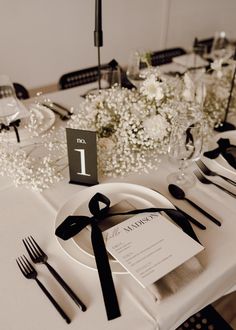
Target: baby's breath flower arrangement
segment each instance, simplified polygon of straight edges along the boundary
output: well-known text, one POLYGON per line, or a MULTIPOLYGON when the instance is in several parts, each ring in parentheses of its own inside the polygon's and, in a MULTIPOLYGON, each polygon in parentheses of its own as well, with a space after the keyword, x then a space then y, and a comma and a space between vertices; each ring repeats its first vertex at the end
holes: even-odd
MULTIPOLYGON (((211 128, 216 127, 220 124, 224 117, 225 111, 227 105, 229 94, 232 77, 234 67, 236 62, 229 59, 216 59, 211 65, 211 74, 205 75, 206 95, 204 103, 204 111, 207 117, 208 123, 211 128), (225 64, 225 66, 222 65, 225 64)), ((236 111, 236 91, 233 91, 232 98, 230 106, 231 111, 236 111)))
MULTIPOLYGON (((205 124, 205 137, 209 137, 214 126, 218 125, 223 117, 229 92, 229 88, 232 75, 232 66, 223 68, 221 62, 212 64, 213 74, 201 76, 205 83, 204 89, 192 79, 191 74, 187 73, 182 77, 173 77, 162 75, 157 68, 150 67, 142 72, 143 80, 140 84, 139 88, 130 90, 123 88, 114 87, 106 90, 102 90, 97 94, 90 94, 79 106, 77 113, 72 116, 67 125, 69 127, 97 131, 98 165, 99 173, 108 176, 123 176, 129 173, 147 171, 158 168, 163 154, 167 153, 171 131, 177 116, 189 110, 196 111, 203 110, 203 120, 205 124)), ((31 142, 17 144, 13 143, 9 139, 7 131, 0 131, 0 175, 10 177, 16 186, 23 186, 41 191, 64 178, 63 169, 68 166, 65 127, 53 128, 45 132, 40 132, 40 119, 31 111, 27 126, 31 142)), ((234 94, 230 107, 236 108, 236 98, 234 94)))
POLYGON ((181 107, 181 103, 179 102, 177 89, 178 85, 178 78, 162 78, 157 70, 152 70, 147 73, 146 78, 141 85, 139 89, 127 90, 129 89, 114 87, 107 90, 101 90, 98 95, 89 95, 81 105, 77 115, 73 116, 69 127, 92 130, 97 131, 98 162, 100 171, 107 176, 116 175, 124 175, 131 172, 147 171, 158 167, 161 158, 160 155, 165 154, 169 143, 169 138, 174 118, 181 107))
POLYGON ((22 186, 38 191, 42 191, 48 188, 56 182, 60 181, 64 177, 62 174, 64 168, 67 167, 67 163, 65 135, 65 129, 61 128, 57 130, 53 128, 46 132, 41 134, 34 112, 30 112, 28 123, 25 129, 27 129, 29 133, 29 137, 27 141, 23 141, 19 144, 9 139, 9 132, 3 130, 0 135, 0 176, 9 177, 16 186, 22 186))

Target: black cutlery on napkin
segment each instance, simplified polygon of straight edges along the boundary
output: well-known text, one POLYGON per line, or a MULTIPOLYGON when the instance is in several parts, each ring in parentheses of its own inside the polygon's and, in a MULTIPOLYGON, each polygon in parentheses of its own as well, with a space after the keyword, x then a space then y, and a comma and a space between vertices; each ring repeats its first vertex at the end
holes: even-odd
POLYGON ((233 193, 227 189, 212 181, 206 178, 200 171, 196 170, 194 170, 194 173, 197 178, 201 183, 206 184, 210 184, 214 185, 220 189, 221 190, 233 197, 236 198, 236 194, 233 193))
POLYGON ((51 302, 55 308, 56 308, 59 313, 68 324, 71 323, 71 320, 60 306, 53 297, 43 284, 40 282, 38 278, 37 279, 38 274, 36 270, 31 264, 25 256, 23 256, 16 259, 17 264, 19 267, 22 273, 27 279, 31 279, 35 280, 38 285, 51 302))
POLYGON ((221 226, 221 222, 213 217, 212 215, 208 213, 204 210, 201 208, 196 204, 185 196, 185 192, 182 189, 176 185, 172 184, 171 183, 168 187, 170 194, 177 199, 180 199, 185 200, 191 205, 203 214, 210 220, 214 223, 219 226, 221 226))
POLYGON ((197 166, 198 166, 203 173, 208 176, 217 176, 221 178, 231 184, 235 186, 236 186, 236 182, 216 172, 211 170, 199 159, 200 160, 196 161, 197 166))
POLYGON ((34 263, 41 263, 45 264, 48 269, 55 278, 63 288, 83 312, 87 309, 85 305, 83 303, 72 290, 68 285, 57 272, 47 261, 48 257, 33 238, 34 237, 30 236, 27 238, 23 239, 23 243, 31 259, 34 263))
POLYGON ((69 114, 67 115, 72 115, 73 113, 68 109, 64 106, 58 103, 53 101, 54 102, 51 102, 52 105, 65 111, 69 114))
POLYGON ((41 105, 46 107, 55 113, 59 115, 62 120, 69 120, 71 117, 72 113, 68 110, 65 108, 61 106, 58 106, 58 103, 44 101, 41 105))

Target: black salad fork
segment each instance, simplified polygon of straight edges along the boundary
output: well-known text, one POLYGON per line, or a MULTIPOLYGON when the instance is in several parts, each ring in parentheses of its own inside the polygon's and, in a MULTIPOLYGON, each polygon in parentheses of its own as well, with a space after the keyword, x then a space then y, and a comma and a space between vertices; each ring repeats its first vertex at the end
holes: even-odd
POLYGON ((208 176, 217 176, 221 177, 221 178, 235 186, 236 186, 236 182, 226 177, 215 172, 211 170, 200 160, 196 161, 196 163, 197 165, 203 173, 208 176))
POLYGON ((225 188, 214 182, 206 178, 200 171, 196 170, 194 170, 194 173, 197 178, 201 183, 206 184, 212 184, 214 185, 231 196, 235 198, 236 198, 236 194, 233 193, 225 188))
POLYGON ((35 280, 44 293, 48 298, 66 322, 69 324, 71 321, 70 319, 60 306, 45 287, 39 280, 37 277, 37 272, 25 256, 23 256, 18 258, 17 257, 16 261, 22 273, 27 279, 31 279, 35 280))
POLYGON ((28 238, 23 239, 23 243, 31 259, 34 263, 41 263, 45 264, 48 269, 55 278, 60 284, 63 288, 78 306, 82 311, 86 311, 86 307, 83 303, 72 290, 68 285, 57 272, 47 261, 48 257, 40 247, 37 243, 32 236, 26 237, 28 238))

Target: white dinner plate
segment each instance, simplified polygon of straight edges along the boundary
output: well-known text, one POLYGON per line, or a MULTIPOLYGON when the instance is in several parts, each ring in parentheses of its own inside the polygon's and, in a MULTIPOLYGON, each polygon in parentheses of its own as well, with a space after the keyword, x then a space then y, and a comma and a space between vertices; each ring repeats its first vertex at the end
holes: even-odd
MULTIPOLYGON (((236 131, 232 130, 234 131, 229 131, 217 134, 214 137, 211 141, 208 147, 208 150, 212 150, 218 147, 217 141, 221 138, 228 139, 230 140, 230 143, 236 146, 236 131)), ((210 159, 206 157, 204 159, 204 163, 205 161, 208 163, 212 162, 226 170, 230 173, 236 174, 236 170, 228 163, 222 155, 219 155, 218 157, 214 159, 210 159)))
MULTIPOLYGON (((21 142, 31 138, 32 134, 27 127, 32 119, 34 120, 34 126, 36 130, 39 135, 44 133, 45 132, 50 128, 51 128, 55 121, 55 115, 51 110, 46 108, 46 107, 36 104, 34 104, 29 107, 31 111, 30 115, 28 117, 22 118, 18 130, 21 142)), ((9 142, 16 142, 16 136, 14 130, 9 131, 7 138, 9 142)))
MULTIPOLYGON (((126 183, 108 183, 104 184, 100 184, 83 190, 78 193, 71 199, 65 203, 59 211, 56 217, 55 227, 57 228, 69 215, 90 215, 88 208, 88 202, 98 191, 109 198, 111 202, 111 206, 123 200, 129 200, 136 208, 159 207, 169 207, 174 208, 170 201, 160 194, 146 187, 138 185, 126 183)), ((90 240, 90 231, 85 227, 80 233, 78 233, 74 239, 63 240, 57 237, 59 243, 62 248, 68 255, 81 264, 91 269, 96 270, 96 264, 93 256, 91 243, 90 240)), ((124 274, 128 272, 116 261, 110 258, 110 265, 113 273, 124 274)))

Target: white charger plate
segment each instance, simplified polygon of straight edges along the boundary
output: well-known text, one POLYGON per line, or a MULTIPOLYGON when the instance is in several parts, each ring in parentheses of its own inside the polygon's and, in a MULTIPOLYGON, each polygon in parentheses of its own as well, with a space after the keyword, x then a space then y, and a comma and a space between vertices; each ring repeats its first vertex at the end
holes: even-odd
MULTIPOLYGON (((26 140, 31 138, 32 134, 27 127, 30 121, 31 116, 34 116, 36 130, 39 135, 42 134, 52 127, 55 121, 55 114, 49 109, 45 107, 38 104, 33 104, 29 107, 31 111, 33 113, 26 117, 21 119, 21 122, 19 127, 18 130, 20 138, 20 141, 26 141, 26 140)), ((14 131, 13 129, 7 133, 7 140, 11 142, 16 142, 16 136, 14 131)))
MULTIPOLYGON (((230 143, 236 146, 236 131, 232 130, 233 131, 229 131, 217 134, 214 137, 211 141, 208 147, 208 150, 212 150, 218 147, 217 141, 221 138, 228 139, 230 140, 230 143)), ((214 159, 210 159, 206 157, 204 157, 204 162, 209 164, 210 166, 211 162, 216 165, 222 168, 227 171, 231 174, 231 173, 235 175, 236 174, 236 170, 226 161, 222 155, 219 155, 218 157, 214 159)))
MULTIPOLYGON (((174 208, 170 201, 160 194, 146 187, 138 185, 126 183, 107 183, 105 184, 100 184, 83 190, 78 193, 72 198, 64 204, 57 214, 55 224, 56 228, 65 220, 67 216, 76 214, 83 215, 89 215, 88 204, 89 200, 98 192, 99 192, 107 196, 111 202, 111 206, 122 200, 129 200, 136 208, 159 207, 168 207, 174 208)), ((92 249, 90 239, 90 231, 85 228, 79 233, 78 233, 74 239, 63 240, 57 237, 59 245, 69 256, 79 263, 90 269, 97 270, 95 260, 92 254, 92 249)), ((110 258, 110 265, 113 273, 124 274, 128 272, 116 261, 110 258)))

